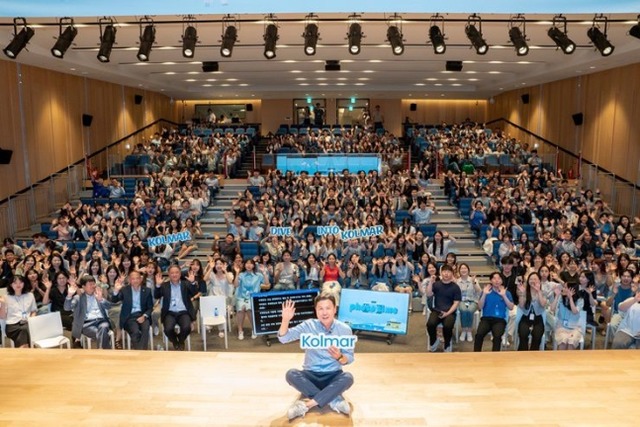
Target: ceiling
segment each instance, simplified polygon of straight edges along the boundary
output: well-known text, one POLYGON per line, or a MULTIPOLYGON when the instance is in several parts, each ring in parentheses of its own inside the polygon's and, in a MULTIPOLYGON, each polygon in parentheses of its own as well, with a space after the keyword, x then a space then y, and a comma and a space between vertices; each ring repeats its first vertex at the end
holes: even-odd
MULTIPOLYGON (((508 36, 509 14, 482 14, 482 31, 490 49, 486 55, 477 55, 469 45, 464 30, 469 13, 443 13, 447 49, 445 55, 435 55, 432 47, 427 45, 431 13, 400 13, 405 47, 404 55, 394 57, 386 37, 391 13, 361 13, 360 20, 364 34, 361 53, 355 56, 348 53, 346 35, 349 24, 348 13, 318 13, 320 38, 316 56, 306 56, 303 51, 303 34, 306 13, 278 13, 274 18, 280 29, 276 58, 268 61, 263 55, 264 14, 238 14, 235 19, 238 30, 238 40, 231 58, 222 58, 219 53, 223 14, 196 15, 199 42, 193 59, 182 58, 181 42, 184 25, 182 15, 152 16, 157 28, 155 44, 148 63, 139 63, 136 57, 140 37, 139 16, 118 16, 117 40, 109 63, 101 63, 96 58, 99 42, 97 18, 75 18, 78 36, 63 59, 54 58, 50 52, 59 31, 56 18, 27 18, 36 32, 27 49, 21 52, 16 61, 58 71, 162 92, 175 99, 259 99, 307 97, 340 97, 486 99, 504 91, 594 72, 638 62, 640 55, 640 39, 629 36, 628 31, 637 21, 637 13, 609 13, 608 36, 616 50, 610 57, 602 57, 591 45, 586 33, 593 24, 594 14, 566 14, 569 35, 579 46, 571 56, 558 51, 547 34, 555 14, 526 14, 526 32, 531 50, 527 56, 517 56, 508 36), (220 72, 215 73, 202 72, 201 61, 219 61, 220 72), (462 72, 445 72, 445 62, 451 60, 463 61, 462 72), (342 71, 324 71, 325 60, 340 60, 342 71)), ((3 47, 11 41, 13 30, 11 18, 0 18, 0 37, 3 47)))

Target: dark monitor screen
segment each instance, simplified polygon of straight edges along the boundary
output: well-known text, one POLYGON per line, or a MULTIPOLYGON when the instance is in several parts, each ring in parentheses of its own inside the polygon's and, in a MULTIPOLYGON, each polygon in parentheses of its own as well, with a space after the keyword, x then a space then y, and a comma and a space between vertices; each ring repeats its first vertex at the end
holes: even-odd
POLYGON ((295 314, 289 325, 291 327, 295 326, 310 318, 315 318, 314 300, 318 293, 318 289, 311 289, 309 290, 300 290, 276 292, 269 292, 255 293, 251 295, 254 334, 258 335, 277 334, 281 324, 282 314, 282 305, 288 298, 295 302, 295 314))

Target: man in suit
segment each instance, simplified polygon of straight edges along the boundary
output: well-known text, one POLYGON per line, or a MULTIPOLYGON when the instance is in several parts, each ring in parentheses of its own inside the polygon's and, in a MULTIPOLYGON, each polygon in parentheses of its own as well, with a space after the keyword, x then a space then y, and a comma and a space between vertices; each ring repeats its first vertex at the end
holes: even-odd
POLYGON ((152 311, 154 306, 152 294, 151 290, 145 286, 142 286, 143 280, 142 276, 139 272, 134 270, 129 275, 129 286, 123 286, 123 280, 120 278, 116 281, 114 291, 111 298, 112 303, 122 302, 120 317, 120 328, 124 329, 129 335, 131 340, 131 347, 136 350, 147 350, 149 342, 149 331, 152 311))
POLYGON ((173 344, 176 350, 184 350, 184 344, 191 331, 191 322, 196 320, 196 312, 193 306, 191 298, 195 296, 197 292, 197 287, 189 286, 188 282, 181 279, 181 272, 180 267, 176 265, 172 265, 168 270, 169 280, 161 283, 156 282, 156 287, 154 293, 154 297, 158 299, 162 298, 161 321, 163 323, 164 333, 173 344), (179 333, 175 333, 175 325, 179 325, 179 333))
POLYGON ((75 281, 70 280, 67 296, 64 302, 64 309, 73 312, 72 335, 74 339, 79 340, 82 334, 97 341, 98 348, 107 349, 111 349, 111 343, 109 335, 111 328, 107 311, 112 306, 103 296, 102 289, 97 287, 95 279, 91 276, 87 275, 80 279, 80 290, 76 285, 75 281))

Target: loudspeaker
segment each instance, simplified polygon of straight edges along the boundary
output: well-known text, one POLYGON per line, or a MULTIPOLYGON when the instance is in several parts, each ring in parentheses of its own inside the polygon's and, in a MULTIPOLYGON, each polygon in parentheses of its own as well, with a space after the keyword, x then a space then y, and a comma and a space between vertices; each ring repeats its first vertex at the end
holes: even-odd
POLYGON ((136 95, 138 94, 134 95, 134 101, 136 105, 140 105, 142 103, 143 97, 142 95, 136 95))
POLYGON ((529 94, 525 94, 521 95, 522 104, 529 104, 530 99, 529 94))
POLYGON ((579 126, 583 124, 583 118, 584 120, 583 113, 575 113, 577 114, 573 114, 572 117, 573 121, 576 126, 579 126))
POLYGON ((339 60, 327 60, 325 64, 325 71, 341 71, 341 66, 339 60))
POLYGON ((446 64, 446 68, 445 66, 446 71, 451 71, 458 72, 462 71, 463 65, 462 61, 447 61, 446 64))
POLYGON ((9 164, 11 160, 13 152, 12 150, 6 150, 0 149, 0 164, 9 164))
POLYGON ((249 103, 250 104, 246 104, 245 108, 247 112, 252 112, 253 110, 253 104, 249 103))
POLYGON ((417 111, 417 104, 415 103, 411 103, 410 106, 410 111, 417 111))
POLYGON ((85 127, 90 127, 92 123, 93 117, 92 115, 86 114, 82 114, 82 125, 85 127))
POLYGON ((206 61, 202 62, 202 71, 205 72, 218 72, 219 70, 219 63, 215 61, 206 61))

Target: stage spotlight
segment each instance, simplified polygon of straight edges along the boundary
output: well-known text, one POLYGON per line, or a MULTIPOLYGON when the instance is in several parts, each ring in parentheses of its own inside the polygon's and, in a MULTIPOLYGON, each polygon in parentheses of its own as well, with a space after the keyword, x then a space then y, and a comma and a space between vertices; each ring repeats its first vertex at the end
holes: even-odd
POLYGON ((78 31, 73 25, 73 19, 69 18, 61 18, 59 25, 59 36, 56 42, 51 50, 52 55, 57 58, 63 58, 65 53, 71 45, 76 36, 78 31), (69 24, 63 32, 62 28, 65 22, 69 24))
POLYGON ((304 41, 304 51, 306 55, 310 56, 315 55, 316 51, 317 42, 319 37, 318 26, 314 23, 310 23, 306 25, 304 35, 303 33, 304 41))
POLYGON ((486 42, 483 38, 481 30, 481 22, 478 17, 471 16, 467 25, 465 28, 465 32, 467 37, 476 51, 478 55, 483 55, 487 53, 489 48, 486 42), (477 21, 479 22, 480 30, 474 25, 470 22, 477 21))
POLYGON ((156 30, 153 24, 146 25, 143 31, 141 22, 141 26, 140 47, 137 56, 138 60, 144 62, 148 61, 153 44, 155 41, 155 36, 156 30))
POLYGON ((402 38, 402 34, 397 26, 392 25, 388 27, 387 34, 387 38, 391 45, 393 54, 396 55, 401 55, 404 51, 404 44, 402 38))
POLYGON ((100 40, 100 46, 97 58, 100 62, 106 63, 110 61, 110 57, 113 45, 115 43, 116 33, 116 27, 110 23, 109 25, 105 26, 101 33, 100 40))
POLYGON ((639 38, 640 40, 640 15, 638 15, 638 23, 631 27, 630 32, 629 30, 629 35, 634 36, 632 37, 639 38))
POLYGON ((185 30, 182 41, 183 41, 183 45, 182 52, 184 57, 189 58, 193 58, 194 56, 196 44, 198 40, 197 30, 194 26, 188 25, 185 30))
POLYGON ((566 31, 564 32, 558 28, 554 26, 548 30, 548 35, 562 51, 566 54, 570 54, 574 52, 577 45, 567 36, 566 31))
POLYGON ((237 39, 237 30, 235 26, 230 25, 226 27, 225 31, 222 37, 222 42, 221 46, 220 51, 221 56, 226 57, 231 57, 234 46, 237 39))
POLYGON ((348 34, 349 52, 350 54, 355 55, 359 54, 361 49, 361 40, 363 36, 360 23, 355 22, 350 25, 348 34))
POLYGON ((14 59, 18 56, 21 51, 25 48, 31 38, 34 36, 35 32, 32 28, 27 26, 26 20, 23 18, 14 18, 14 37, 7 47, 2 50, 8 58, 14 59), (18 33, 17 27, 18 22, 22 22, 23 27, 18 33))
POLYGON ((429 33, 429 37, 434 49, 435 54, 444 54, 446 50, 446 46, 443 34, 440 29, 436 24, 430 27, 429 33))
POLYGON ((608 56, 612 54, 615 48, 609 41, 606 36, 606 33, 602 33, 599 28, 594 26, 590 28, 587 32, 589 38, 602 56, 608 56))
POLYGON ((512 27, 509 31, 509 37, 515 48, 518 56, 524 56, 528 54, 529 48, 527 43, 525 37, 519 27, 512 27))
POLYGON ((263 37, 265 42, 264 47, 264 56, 268 59, 272 59, 276 57, 276 43, 278 39, 278 27, 274 24, 268 24, 265 30, 264 37, 263 37))

